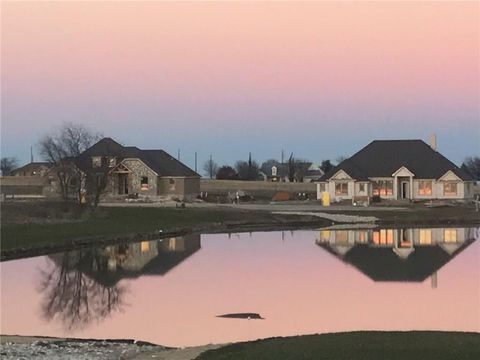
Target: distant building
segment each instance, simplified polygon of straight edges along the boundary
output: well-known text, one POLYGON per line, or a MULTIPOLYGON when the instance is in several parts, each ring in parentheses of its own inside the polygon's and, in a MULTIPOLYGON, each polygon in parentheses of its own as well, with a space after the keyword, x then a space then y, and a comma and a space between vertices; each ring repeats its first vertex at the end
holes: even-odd
POLYGON ((412 200, 433 199, 462 199, 472 197, 474 182, 472 177, 442 155, 436 151, 436 142, 434 137, 430 146, 421 140, 377 140, 372 142, 351 157, 343 161, 320 179, 320 191, 325 191, 329 193, 331 198, 338 200, 377 196, 387 199, 408 199, 412 200))
MULTIPOLYGON (((314 182, 319 181, 324 174, 319 165, 311 162, 295 162, 294 166, 293 177, 293 182, 314 182)), ((291 182, 289 163, 278 163, 268 168, 264 169, 264 177, 266 181, 275 182, 291 182)))
POLYGON ((176 196, 183 199, 196 197, 200 191, 200 175, 181 162, 162 150, 142 150, 136 147, 128 146, 123 146, 110 138, 104 138, 80 154, 75 161, 76 165, 80 170, 90 173, 95 173, 96 169, 100 172, 108 171, 108 179, 106 195, 114 196, 118 195, 123 196, 133 194, 153 196, 167 195, 176 196))
POLYGON ((32 176, 43 177, 47 175, 48 171, 52 168, 52 164, 51 164, 47 162, 32 162, 30 163, 25 165, 12 171, 12 176, 32 176))

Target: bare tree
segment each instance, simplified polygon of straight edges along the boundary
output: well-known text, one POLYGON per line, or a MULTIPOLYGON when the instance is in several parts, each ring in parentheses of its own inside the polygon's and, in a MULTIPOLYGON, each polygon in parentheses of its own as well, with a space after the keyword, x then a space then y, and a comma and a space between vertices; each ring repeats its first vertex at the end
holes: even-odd
POLYGON ((209 160, 206 161, 203 166, 203 169, 209 178, 212 179, 216 176, 218 169, 218 164, 213 160, 211 154, 209 160))
POLYGON ((252 181, 259 180, 260 174, 260 169, 258 164, 254 159, 253 161, 250 153, 249 156, 248 162, 246 161, 237 161, 235 164, 235 168, 238 174, 238 178, 241 180, 247 180, 252 181))
POLYGON ((465 158, 465 159, 461 166, 461 169, 465 171, 471 175, 476 181, 480 181, 480 157, 476 156, 472 157, 469 157, 465 158))
POLYGON ((70 198, 75 191, 78 199, 80 201, 82 188, 85 181, 85 174, 79 170, 75 164, 75 159, 84 151, 101 138, 101 135, 93 132, 81 124, 64 123, 58 130, 50 134, 44 136, 39 143, 40 153, 44 159, 53 165, 58 182, 59 191, 62 198, 66 203, 70 198))
POLYGON ((12 157, 2 157, 0 161, 0 165, 1 175, 3 176, 7 176, 11 175, 12 171, 18 167, 18 161, 16 158, 12 157))
POLYGON ((337 165, 341 163, 342 162, 347 159, 347 157, 342 155, 343 156, 338 156, 335 160, 335 161, 337 165))
POLYGON ((38 290, 45 295, 41 305, 43 316, 48 320, 59 319, 68 330, 84 328, 93 321, 98 321, 107 317, 114 312, 122 310, 124 304, 122 299, 127 289, 117 284, 110 286, 102 285, 94 279, 86 275, 81 269, 83 264, 91 267, 99 255, 93 249, 55 255, 52 259, 50 269, 40 271, 41 278, 38 290))

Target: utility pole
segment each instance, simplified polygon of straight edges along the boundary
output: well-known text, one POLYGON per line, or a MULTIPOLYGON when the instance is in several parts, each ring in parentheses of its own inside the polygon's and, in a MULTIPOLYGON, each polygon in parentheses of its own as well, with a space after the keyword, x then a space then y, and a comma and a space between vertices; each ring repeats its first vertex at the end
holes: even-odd
POLYGON ((281 153, 281 168, 280 173, 281 177, 280 181, 282 181, 284 178, 284 151, 282 148, 281 153))
POLYGON ((180 162, 180 149, 179 148, 177 154, 177 158, 180 162))
POLYGON ((33 147, 32 145, 30 149, 31 151, 31 163, 35 162, 34 161, 33 152, 33 147))
POLYGON ((195 152, 195 172, 197 172, 197 152, 195 152))

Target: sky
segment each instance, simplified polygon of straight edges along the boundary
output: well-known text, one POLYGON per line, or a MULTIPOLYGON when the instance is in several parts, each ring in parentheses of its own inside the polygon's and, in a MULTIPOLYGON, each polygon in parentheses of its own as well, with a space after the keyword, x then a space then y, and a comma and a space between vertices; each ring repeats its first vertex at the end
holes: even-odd
POLYGON ((437 135, 438 150, 459 165, 465 156, 480 155, 480 2, 130 2, 5 2, 1 2, 1 156, 16 156, 22 164, 30 159, 30 145, 35 147, 41 136, 52 131, 64 122, 80 123, 126 144, 146 148, 161 148, 176 156, 181 149, 181 160, 194 167, 194 153, 198 151, 199 167, 211 155, 219 165, 248 158, 249 151, 257 161, 280 157, 281 151, 316 162, 351 155, 374 139, 428 139, 433 132, 437 135))

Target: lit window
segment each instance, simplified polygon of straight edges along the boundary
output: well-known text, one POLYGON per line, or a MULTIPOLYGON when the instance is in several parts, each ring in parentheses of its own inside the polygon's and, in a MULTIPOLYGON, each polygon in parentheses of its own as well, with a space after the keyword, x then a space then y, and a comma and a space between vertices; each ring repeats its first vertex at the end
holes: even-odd
POLYGON ((393 195, 393 180, 381 180, 377 181, 372 181, 372 186, 373 190, 372 191, 373 195, 393 195))
POLYGON ((142 177, 141 180, 141 190, 148 190, 149 188, 148 177, 142 177))
POLYGON ((447 242, 457 242, 457 230, 455 229, 445 229, 444 232, 444 241, 447 242))
POLYGON ((335 242, 338 243, 347 243, 348 241, 348 231, 336 231, 335 234, 335 242))
POLYGON ((418 192, 419 195, 431 195, 432 193, 432 182, 430 181, 419 181, 418 192))
POLYGON ((330 231, 328 230, 321 230, 320 233, 320 241, 324 242, 329 240, 330 238, 330 231))
POLYGON ((444 195, 457 195, 457 183, 455 182, 448 182, 444 183, 444 195))
POLYGON ((378 245, 382 245, 391 244, 393 243, 393 230, 391 229, 382 229, 373 232, 373 242, 378 245))
POLYGON ((419 232, 420 239, 419 237, 420 244, 425 245, 431 244, 432 240, 432 230, 430 229, 420 229, 419 232))
POLYGON ((96 157, 92 157, 92 166, 93 168, 97 168, 101 167, 101 163, 102 161, 101 157, 100 157, 94 156, 96 157))
POLYGON ((109 167, 114 167, 116 164, 116 158, 114 157, 110 157, 109 160, 109 167))
POLYGON ((149 245, 150 243, 147 241, 142 241, 140 245, 142 254, 144 252, 148 252, 150 248, 149 245))
POLYGON ((358 231, 357 234, 357 238, 359 243, 366 243, 368 238, 368 233, 365 231, 358 231))
POLYGON ((348 183, 335 183, 335 195, 340 196, 347 196, 348 194, 348 183))

